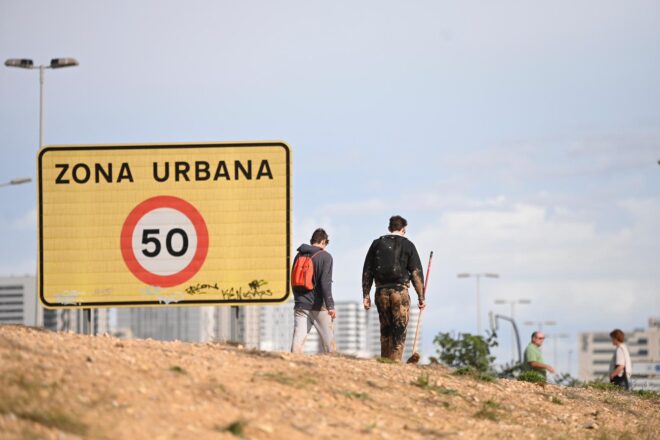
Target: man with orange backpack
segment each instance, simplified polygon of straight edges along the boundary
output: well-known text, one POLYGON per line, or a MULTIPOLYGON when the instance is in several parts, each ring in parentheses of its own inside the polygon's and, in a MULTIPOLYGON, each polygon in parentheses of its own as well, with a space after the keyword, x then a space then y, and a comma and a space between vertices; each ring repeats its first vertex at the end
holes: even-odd
POLYGON ((319 228, 314 231, 310 241, 311 245, 303 244, 297 249, 298 253, 293 262, 291 281, 295 301, 294 310, 294 331, 291 351, 301 353, 307 336, 313 325, 317 330, 325 352, 336 352, 336 345, 333 330, 333 320, 337 317, 331 290, 333 258, 325 249, 330 241, 325 230, 319 228))

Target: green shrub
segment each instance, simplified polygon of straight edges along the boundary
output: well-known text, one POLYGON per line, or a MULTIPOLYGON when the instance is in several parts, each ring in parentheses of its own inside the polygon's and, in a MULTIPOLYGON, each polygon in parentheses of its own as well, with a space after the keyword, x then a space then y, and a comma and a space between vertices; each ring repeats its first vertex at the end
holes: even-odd
POLYGON ((523 381, 532 383, 545 384, 547 383, 547 379, 544 375, 536 371, 530 370, 522 371, 517 378, 519 381, 523 381))
POLYGON ((411 384, 420 388, 444 395, 455 395, 459 393, 456 390, 444 387, 431 382, 428 374, 424 373, 417 377, 417 381, 411 382, 411 384))
POLYGON ((606 391, 620 391, 624 389, 620 387, 605 381, 604 379, 597 379, 592 381, 586 382, 583 385, 584 388, 594 389, 606 391))
POLYGON ((353 399, 366 400, 370 399, 367 393, 358 392, 354 391, 341 391, 342 392, 340 393, 346 397, 353 399))
POLYGON ((457 368, 470 367, 481 372, 488 372, 492 371, 492 363, 496 357, 490 355, 490 348, 498 345, 492 332, 487 338, 480 336, 467 333, 461 334, 460 332, 455 338, 453 334, 447 333, 440 333, 434 338, 434 342, 438 347, 437 352, 441 361, 450 367, 457 368))
POLYGON ((647 399, 655 401, 660 403, 660 393, 656 391, 648 390, 633 390, 632 393, 644 399, 647 399))
POLYGON ((561 386, 572 387, 576 387, 580 386, 584 383, 578 379, 573 377, 568 373, 563 373, 554 377, 554 383, 561 386))
POLYGON ((245 429, 247 425, 247 421, 239 419, 226 426, 222 427, 216 427, 216 430, 220 432, 226 432, 230 433, 239 438, 244 438, 245 429))
POLYGON ((487 382, 492 382, 496 380, 496 376, 490 371, 479 371, 471 367, 462 367, 464 368, 459 368, 453 372, 454 375, 461 376, 467 376, 472 378, 476 380, 487 382))
POLYGON ((474 417, 482 419, 485 419, 493 421, 499 421, 500 417, 499 412, 502 408, 500 404, 496 402, 491 400, 486 400, 482 405, 481 409, 476 413, 475 413, 474 417))
POLYGON ((182 374, 186 374, 186 370, 181 367, 177 365, 174 365, 170 367, 169 370, 175 373, 182 374))

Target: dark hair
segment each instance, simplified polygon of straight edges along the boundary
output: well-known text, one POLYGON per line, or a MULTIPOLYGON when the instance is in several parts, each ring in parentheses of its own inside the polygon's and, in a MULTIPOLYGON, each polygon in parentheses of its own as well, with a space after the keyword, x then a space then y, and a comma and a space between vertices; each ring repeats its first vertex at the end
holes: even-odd
POLYGON ((614 339, 620 343, 624 343, 625 339, 625 337, 624 332, 619 329, 616 329, 609 333, 610 337, 614 339))
POLYGON ((394 215, 396 216, 392 216, 389 220, 389 226, 388 228, 390 232, 400 231, 401 230, 407 226, 407 220, 402 217, 398 215, 394 215))
POLYGON ((328 235, 324 229, 320 228, 319 228, 314 231, 310 240, 310 244, 319 244, 324 241, 326 241, 326 243, 329 243, 329 239, 328 235))
POLYGON ((534 331, 531 336, 531 340, 533 341, 536 337, 538 333, 541 333, 538 331, 534 331))

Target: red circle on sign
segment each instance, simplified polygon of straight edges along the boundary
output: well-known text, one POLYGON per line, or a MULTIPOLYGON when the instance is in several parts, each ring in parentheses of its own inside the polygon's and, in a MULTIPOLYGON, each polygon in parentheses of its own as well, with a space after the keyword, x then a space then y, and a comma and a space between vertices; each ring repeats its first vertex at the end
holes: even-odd
POLYGON ((123 258, 128 268, 138 279, 151 286, 164 287, 172 287, 183 283, 193 277, 199 270, 203 264, 208 252, 209 237, 205 221, 197 209, 187 201, 173 196, 158 196, 146 200, 137 205, 128 216, 123 225, 120 238, 120 246, 123 258), (180 212, 189 218, 194 226, 197 236, 197 246, 195 254, 189 264, 179 272, 169 275, 159 275, 151 272, 144 268, 135 257, 132 240, 134 230, 140 219, 149 212, 161 208, 170 208, 180 212))

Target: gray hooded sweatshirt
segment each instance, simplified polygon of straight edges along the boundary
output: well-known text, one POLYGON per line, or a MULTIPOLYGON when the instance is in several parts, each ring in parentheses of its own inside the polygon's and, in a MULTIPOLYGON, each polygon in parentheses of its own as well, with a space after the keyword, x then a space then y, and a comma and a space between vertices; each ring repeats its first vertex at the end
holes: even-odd
MULTIPOLYGON (((318 311, 324 308, 330 310, 335 308, 334 301, 332 295, 332 278, 333 260, 331 254, 319 247, 306 244, 302 244, 297 250, 301 254, 312 255, 320 251, 313 259, 314 275, 314 289, 309 291, 297 287, 293 289, 295 302, 294 309, 313 310, 318 311)), ((294 265, 298 257, 294 258, 294 265)))

